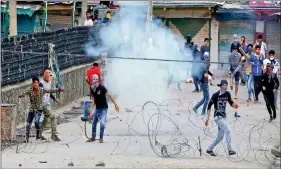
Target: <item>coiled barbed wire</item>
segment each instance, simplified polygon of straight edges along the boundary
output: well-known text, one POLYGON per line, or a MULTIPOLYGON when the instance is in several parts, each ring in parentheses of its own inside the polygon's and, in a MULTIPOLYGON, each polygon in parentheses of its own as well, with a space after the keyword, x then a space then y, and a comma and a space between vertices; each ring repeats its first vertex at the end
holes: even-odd
MULTIPOLYGON (((179 158, 183 157, 196 158, 204 157, 209 158, 213 158, 203 152, 202 143, 208 142, 209 145, 216 136, 217 130, 217 126, 212 124, 209 128, 204 126, 204 120, 201 116, 197 115, 191 111, 196 100, 189 100, 180 98, 178 99, 167 99, 159 104, 149 101, 142 105, 137 105, 130 108, 122 109, 119 113, 128 113, 127 118, 122 119, 122 123, 127 124, 127 134, 122 134, 116 130, 112 131, 106 131, 107 135, 113 137, 116 144, 111 153, 113 155, 123 153, 129 155, 142 155, 147 154, 149 150, 142 149, 142 144, 138 137, 148 137, 148 144, 153 152, 160 157, 169 158, 179 158), (147 132, 141 132, 135 128, 135 123, 141 121, 141 125, 137 128, 145 127, 147 132), (135 147, 138 142, 139 150, 132 153, 130 148, 135 147), (180 119, 176 120, 178 115, 182 115, 180 119), (175 106, 180 109, 175 111, 175 106), (165 126, 163 130, 163 125, 165 126)), ((236 144, 235 148, 238 153, 234 156, 229 156, 225 143, 223 141, 218 144, 214 150, 216 154, 224 153, 229 160, 233 162, 239 162, 243 161, 250 162, 255 162, 262 166, 268 166, 273 160, 267 147, 280 142, 280 133, 279 127, 274 123, 268 123, 267 119, 260 119, 259 123, 243 124, 240 119, 233 117, 234 111, 228 111, 228 119, 232 138, 240 137, 241 138, 238 142, 232 141, 232 144, 236 144)), ((60 117, 66 119, 73 123, 77 125, 79 133, 74 134, 66 140, 50 145, 50 137, 44 144, 45 148, 39 152, 44 154, 50 146, 64 146, 69 148, 71 144, 82 138, 85 133, 87 138, 87 125, 76 117, 69 117, 69 115, 60 115, 60 117)), ((29 143, 16 142, 16 149, 17 153, 34 153, 38 143, 31 139, 29 143)), ((8 147, 14 151, 15 146, 8 147)), ((28 111, 24 113, 25 118, 28 111)), ((118 119, 118 117, 111 120, 118 119)))

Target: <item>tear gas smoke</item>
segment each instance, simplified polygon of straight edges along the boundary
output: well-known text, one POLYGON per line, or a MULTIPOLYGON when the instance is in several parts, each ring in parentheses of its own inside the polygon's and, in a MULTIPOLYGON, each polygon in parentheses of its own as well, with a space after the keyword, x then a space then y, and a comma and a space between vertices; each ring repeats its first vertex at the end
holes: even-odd
MULTIPOLYGON (((138 5, 137 2, 120 2, 120 9, 112 19, 111 24, 100 29, 99 34, 102 45, 94 46, 93 42, 89 42, 85 49, 88 56, 96 56, 103 52, 113 51, 113 56, 120 57, 162 59, 187 60, 192 60, 191 52, 183 52, 179 51, 184 47, 184 42, 179 43, 169 29, 164 27, 161 20, 154 21, 150 29, 150 32, 146 32, 146 19, 147 5, 138 5)), ((190 76, 190 70, 188 70, 188 63, 166 62, 162 61, 140 60, 112 59, 112 63, 108 65, 109 69, 107 74, 105 86, 109 89, 110 92, 117 96, 118 101, 120 105, 131 106, 137 103, 142 104, 149 100, 158 103, 167 97, 168 92, 167 88, 168 82, 168 76, 173 76, 173 82, 178 81, 184 81, 190 76)), ((108 57, 110 59, 110 53, 108 57)))

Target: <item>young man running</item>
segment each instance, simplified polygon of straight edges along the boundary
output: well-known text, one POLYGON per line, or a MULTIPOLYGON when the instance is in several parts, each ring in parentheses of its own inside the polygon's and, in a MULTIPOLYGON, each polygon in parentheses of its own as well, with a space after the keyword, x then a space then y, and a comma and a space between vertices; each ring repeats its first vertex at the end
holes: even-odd
POLYGON ((103 85, 98 82, 99 80, 98 75, 94 74, 92 78, 91 93, 92 97, 92 103, 89 110, 89 117, 91 117, 94 115, 93 119, 92 128, 92 137, 86 142, 91 142, 96 140, 96 128, 98 120, 99 118, 100 120, 100 133, 99 142, 103 144, 104 126, 107 115, 108 107, 107 99, 106 96, 108 96, 114 104, 115 106, 116 111, 119 112, 119 107, 115 100, 112 96, 103 85), (95 112, 93 112, 93 109, 95 105, 96 107, 95 112))
POLYGON ((214 103, 215 110, 214 115, 215 123, 217 124, 218 128, 218 133, 216 138, 213 142, 208 148, 206 152, 212 156, 216 156, 217 155, 213 152, 213 148, 223 139, 224 135, 226 136, 226 140, 227 146, 229 153, 229 155, 233 155, 237 153, 232 149, 231 142, 230 129, 226 120, 226 112, 225 107, 226 109, 226 103, 229 102, 229 103, 233 108, 237 109, 238 105, 233 102, 230 94, 227 90, 228 82, 225 80, 221 80, 220 84, 217 85, 220 86, 220 90, 218 92, 214 93, 208 105, 208 115, 205 124, 207 126, 210 119, 211 108, 214 103))
POLYGON ((276 110, 274 100, 274 95, 278 89, 279 85, 279 81, 277 77, 277 75, 272 72, 273 68, 273 65, 269 63, 268 63, 266 67, 265 74, 264 72, 262 76, 261 77, 262 92, 264 96, 264 101, 265 99, 267 109, 270 115, 270 119, 269 122, 270 122, 274 119, 276 119, 276 110), (272 117, 272 113, 273 111, 273 115, 272 117))
POLYGON ((201 115, 205 115, 206 114, 206 110, 209 100, 209 93, 208 78, 209 74, 214 80, 214 78, 213 74, 209 71, 210 64, 208 56, 209 56, 209 52, 205 52, 204 55, 204 60, 205 62, 202 67, 199 68, 202 69, 200 84, 200 87, 203 92, 203 98, 193 109, 193 110, 197 115, 197 109, 204 103, 201 115))
MULTIPOLYGON (((278 61, 275 57, 275 52, 274 50, 270 50, 269 52, 269 56, 267 60, 266 58, 264 61, 264 63, 268 63, 272 64, 273 68, 272 72, 277 76, 280 75, 280 65, 278 61)), ((278 89, 274 94, 274 100, 275 108, 278 109, 277 106, 277 101, 278 89)), ((264 68, 266 71, 266 68, 267 64, 263 65, 265 66, 264 68)))
POLYGON ((33 77, 32 80, 32 87, 27 90, 21 94, 18 95, 19 98, 22 98, 26 96, 29 96, 30 100, 30 111, 28 114, 26 128, 26 142, 29 142, 29 137, 31 124, 34 118, 35 118, 36 135, 36 139, 40 139, 41 137, 41 132, 42 134, 40 127, 40 118, 42 114, 43 108, 43 104, 42 99, 43 101, 43 95, 47 93, 63 92, 65 90, 61 89, 54 89, 46 90, 40 87, 39 86, 39 78, 37 77, 33 77))
MULTIPOLYGON (((44 119, 42 123, 42 131, 46 126, 50 119, 51 126, 51 130, 52 136, 51 134, 51 139, 55 141, 60 141, 59 137, 57 135, 57 119, 56 115, 52 112, 51 107, 51 99, 58 103, 60 102, 60 100, 55 98, 55 96, 51 93, 45 93, 43 97, 43 109, 44 119)), ((51 81, 52 75, 50 68, 45 68, 43 72, 43 77, 40 81, 40 87, 44 88, 46 90, 50 90, 52 85, 51 81)), ((41 139, 44 139, 43 135, 41 139)))

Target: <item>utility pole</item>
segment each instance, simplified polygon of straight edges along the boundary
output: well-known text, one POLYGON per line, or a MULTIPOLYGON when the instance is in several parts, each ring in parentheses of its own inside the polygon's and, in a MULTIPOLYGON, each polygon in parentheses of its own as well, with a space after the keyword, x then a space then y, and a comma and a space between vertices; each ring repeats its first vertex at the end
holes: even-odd
POLYGON ((16 36, 17 34, 17 1, 15 0, 9 0, 9 36, 16 36))
POLYGON ((82 7, 80 21, 80 26, 83 26, 84 24, 84 22, 86 18, 86 13, 88 8, 88 4, 87 1, 82 1, 82 7))
POLYGON ((152 23, 152 12, 153 4, 152 0, 148 0, 147 2, 148 2, 147 11, 147 15, 146 30, 147 35, 149 32, 150 32, 152 23))

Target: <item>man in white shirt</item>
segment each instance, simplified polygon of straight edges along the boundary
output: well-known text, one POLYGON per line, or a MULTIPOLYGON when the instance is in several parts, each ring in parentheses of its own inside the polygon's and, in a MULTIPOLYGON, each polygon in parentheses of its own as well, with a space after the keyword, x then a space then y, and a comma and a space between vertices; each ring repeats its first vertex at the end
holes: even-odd
MULTIPOLYGON (((59 103, 59 99, 57 99, 51 94, 48 93, 44 94, 42 102, 43 102, 43 108, 44 118, 43 120, 41 129, 43 130, 46 126, 50 119, 51 125, 51 130, 52 136, 51 134, 51 139, 55 141, 60 141, 60 140, 57 135, 57 119, 56 115, 52 112, 51 107, 51 97, 55 102, 59 103)), ((49 90, 52 88, 51 81, 51 71, 49 68, 45 68, 43 72, 44 74, 43 78, 41 79, 40 80, 40 87, 45 88, 43 89, 49 90)), ((44 139, 46 138, 41 137, 44 139)))
POLYGON ((267 57, 267 50, 268 52, 267 46, 265 42, 263 42, 262 38, 264 37, 260 34, 259 36, 258 34, 258 39, 257 39, 255 44, 254 47, 254 49, 256 45, 259 45, 261 48, 261 52, 265 57, 266 59, 267 57))
MULTIPOLYGON (((263 67, 264 71, 266 70, 266 66, 268 63, 272 65, 273 65, 273 69, 272 71, 275 75, 279 75, 281 74, 280 71, 280 65, 276 58, 275 57, 275 52, 274 50, 270 50, 269 53, 269 57, 266 59, 265 59, 263 63, 264 67, 264 69, 263 67)), ((277 94, 278 96, 277 90, 274 94, 274 100, 275 106, 277 109, 277 94)))
POLYGON ((94 24, 92 19, 91 18, 91 12, 87 11, 86 14, 86 18, 84 22, 84 26, 93 26, 94 24))

